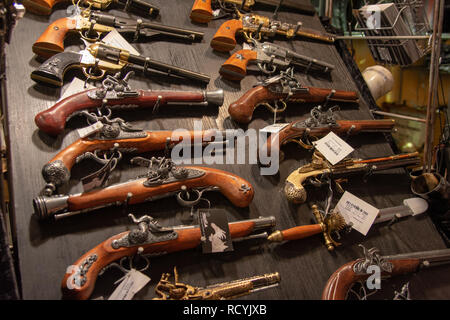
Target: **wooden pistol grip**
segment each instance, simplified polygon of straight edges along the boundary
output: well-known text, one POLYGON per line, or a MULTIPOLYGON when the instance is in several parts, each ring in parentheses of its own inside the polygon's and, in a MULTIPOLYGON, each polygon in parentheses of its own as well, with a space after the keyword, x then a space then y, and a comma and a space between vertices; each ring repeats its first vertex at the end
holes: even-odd
MULTIPOLYGON (((354 283, 358 281, 365 281, 371 274, 355 274, 353 267, 360 260, 358 260, 347 263, 334 272, 329 279, 326 284, 322 294, 322 300, 345 300, 348 292, 354 283)), ((419 259, 405 259, 401 260, 392 260, 388 261, 394 266, 391 273, 382 272, 381 276, 393 276, 415 272, 418 268, 420 264, 419 259)))
POLYGON ((38 15, 50 15, 54 6, 58 3, 63 2, 70 2, 67 0, 23 0, 22 2, 25 7, 27 11, 38 15))
POLYGON ((283 240, 296 240, 305 238, 318 234, 322 232, 322 227, 318 224, 311 224, 313 225, 309 225, 299 226, 281 231, 281 232, 283 236, 283 240))
POLYGON ((244 49, 236 52, 228 59, 225 62, 220 68, 219 73, 225 78, 229 80, 240 81, 245 77, 248 63, 252 61, 257 59, 257 52, 252 50, 244 49))
POLYGON ((57 20, 48 26, 47 28, 33 45, 32 47, 32 51, 39 56, 43 57, 48 58, 56 54, 64 51, 64 40, 68 32, 76 29, 77 20, 74 18, 70 18, 66 17, 57 20))
POLYGON ((91 89, 89 90, 80 92, 70 96, 58 102, 52 107, 39 113, 35 117, 35 124, 43 131, 50 135, 55 136, 63 132, 68 118, 74 113, 86 109, 91 109, 99 107, 103 104, 101 99, 93 99, 89 98, 88 93, 89 91, 93 91, 98 89, 91 89))
POLYGON ((211 6, 211 0, 195 0, 193 6, 191 10, 190 19, 195 22, 202 23, 206 23, 210 22, 213 16, 213 14, 211 6))
POLYGON ((232 119, 240 123, 248 123, 251 121, 254 110, 258 104, 269 102, 280 99, 283 95, 275 93, 271 91, 266 87, 262 86, 258 86, 249 90, 240 98, 229 106, 228 111, 232 119))
POLYGON ((292 137, 301 135, 304 130, 296 129, 292 127, 293 123, 291 123, 284 128, 277 132, 270 135, 266 142, 262 147, 262 153, 260 154, 265 154, 269 156, 274 152, 280 152, 280 146, 288 139, 292 137))
MULTIPOLYGON (((200 245, 201 241, 201 233, 199 228, 193 228, 174 230, 178 235, 175 239, 148 244, 143 244, 130 247, 122 247, 115 250, 112 246, 112 241, 119 239, 130 232, 123 232, 108 239, 86 253, 72 265, 68 267, 65 275, 62 281, 61 288, 64 299, 71 299, 84 300, 89 299, 95 287, 95 284, 100 271, 109 264, 123 257, 136 255, 139 247, 144 249, 143 254, 157 254, 170 253, 192 249, 200 245), (85 271, 83 276, 78 275, 80 271, 85 271)), ((254 230, 254 222, 248 221, 243 221, 229 224, 230 237, 233 239, 249 235, 254 230)))
POLYGON ((228 52, 234 49, 236 45, 236 33, 243 29, 242 20, 232 19, 223 23, 219 28, 212 39, 210 44, 213 49, 219 51, 224 52, 228 52))

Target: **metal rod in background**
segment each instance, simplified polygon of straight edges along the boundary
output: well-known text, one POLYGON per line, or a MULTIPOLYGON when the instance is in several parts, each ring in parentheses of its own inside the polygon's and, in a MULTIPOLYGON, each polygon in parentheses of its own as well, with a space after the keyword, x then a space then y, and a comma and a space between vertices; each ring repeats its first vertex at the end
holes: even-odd
POLYGON ((444 8, 444 1, 440 0, 435 0, 434 6, 433 25, 432 47, 430 63, 429 83, 428 92, 425 139, 424 150, 424 170, 426 173, 430 173, 432 168, 432 154, 434 138, 434 129, 435 115, 438 102, 437 89, 439 70, 439 66, 441 43, 441 37, 443 24, 444 8))
POLYGON ((415 121, 419 122, 426 123, 426 121, 425 119, 409 116, 398 114, 381 111, 377 111, 374 110, 370 111, 374 114, 377 114, 391 117, 403 119, 415 121))

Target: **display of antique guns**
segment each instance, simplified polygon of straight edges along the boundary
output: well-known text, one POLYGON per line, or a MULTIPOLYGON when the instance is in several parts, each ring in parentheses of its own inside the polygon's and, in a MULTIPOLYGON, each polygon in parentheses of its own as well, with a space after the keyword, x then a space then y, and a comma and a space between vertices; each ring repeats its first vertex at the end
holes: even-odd
POLYGON ((117 154, 120 160, 122 152, 129 153, 142 153, 151 151, 166 150, 182 142, 186 144, 199 144, 206 145, 213 142, 215 135, 221 132, 217 130, 213 129, 201 131, 188 131, 184 132, 166 131, 147 131, 130 128, 126 123, 120 122, 104 125, 100 131, 84 138, 81 138, 62 150, 45 165, 42 170, 42 174, 47 184, 45 188, 47 194, 51 194, 59 186, 69 181, 71 169, 75 164, 85 159, 92 159, 103 165, 107 163, 110 159, 104 160, 108 153, 117 154), (183 140, 189 138, 189 141, 183 140), (105 157, 101 156, 103 152, 105 157))
POLYGON ((307 194, 304 185, 305 183, 317 186, 321 185, 320 179, 325 176, 339 177, 357 173, 369 174, 373 172, 395 168, 414 166, 420 165, 420 160, 418 152, 370 159, 345 159, 333 166, 315 151, 311 163, 304 165, 290 174, 286 180, 284 190, 285 195, 289 201, 300 204, 306 202, 307 194))
POLYGON ((203 39, 204 33, 191 30, 174 27, 156 23, 144 22, 140 19, 136 20, 134 19, 124 18, 100 12, 88 10, 84 10, 80 14, 73 17, 65 17, 57 20, 50 24, 33 45, 32 49, 34 53, 41 57, 48 58, 56 54, 64 51, 64 40, 69 33, 79 33, 82 38, 88 41, 94 42, 100 39, 101 36, 110 32, 114 29, 129 40, 136 41, 143 38, 149 41, 151 37, 160 36, 161 39, 177 39, 191 42, 203 39))
POLYGON ((145 74, 150 73, 184 79, 196 80, 205 83, 209 83, 210 79, 208 75, 192 71, 160 62, 146 57, 131 54, 129 51, 100 43, 96 43, 91 45, 86 49, 76 52, 66 51, 55 55, 47 60, 36 70, 31 73, 31 79, 37 82, 57 86, 62 86, 64 77, 66 71, 72 68, 81 68, 85 76, 89 79, 99 80, 105 76, 106 72, 115 74, 126 68, 132 71, 139 71, 145 74), (100 74, 94 73, 100 69, 100 74))
POLYGON ((261 149, 266 153, 259 153, 270 155, 272 151, 279 152, 280 146, 290 142, 294 142, 306 149, 310 149, 313 147, 310 140, 316 139, 324 136, 330 132, 333 132, 338 135, 354 135, 363 132, 390 132, 393 128, 395 124, 395 120, 390 119, 376 120, 336 120, 335 114, 331 108, 324 112, 318 107, 314 107, 310 113, 310 117, 305 120, 298 120, 285 125, 277 132, 271 134, 261 149))
MULTIPOLYGON (((330 251, 341 244, 332 239, 331 232, 339 231, 348 226, 344 218, 339 212, 337 208, 332 209, 332 213, 328 214, 324 217, 323 216, 316 205, 312 205, 311 209, 316 220, 317 224, 299 226, 283 230, 278 230, 269 235, 268 240, 276 242, 301 239, 322 233, 324 237, 326 248, 330 251)), ((413 215, 411 216, 415 216, 426 212, 428 208, 428 202, 421 198, 410 198, 404 200, 402 206, 393 207, 380 209, 376 219, 374 220, 373 224, 376 224, 390 221, 390 225, 402 217, 413 215)))
POLYGON ((445 249, 408 253, 385 256, 381 256, 377 248, 372 248, 367 250, 364 246, 360 245, 363 249, 364 253, 364 257, 345 264, 333 273, 327 282, 322 294, 322 300, 344 300, 348 297, 349 291, 355 283, 364 281, 374 273, 367 269, 372 266, 377 266, 381 269, 381 278, 388 278, 400 275, 417 272, 425 268, 447 264, 450 262, 450 249, 445 249))
POLYGON ((346 91, 313 87, 304 86, 294 77, 292 67, 285 71, 281 71, 279 75, 274 76, 265 80, 260 84, 249 90, 240 98, 229 105, 228 111, 232 119, 240 123, 248 123, 251 121, 255 108, 259 106, 266 106, 271 112, 278 113, 283 112, 287 107, 287 103, 293 102, 294 103, 304 102, 319 103, 335 102, 352 103, 358 103, 359 100, 358 95, 355 91, 346 91), (275 107, 270 104, 275 103, 275 107))
POLYGON ((180 91, 158 90, 131 90, 127 82, 126 78, 113 77, 108 75, 106 79, 102 82, 102 87, 83 91, 72 95, 58 102, 50 108, 37 114, 35 118, 35 122, 39 129, 50 135, 56 135, 61 134, 64 130, 66 125, 66 121, 74 115, 82 113, 86 111, 92 111, 105 106, 108 108, 120 108, 124 106, 134 106, 142 108, 148 108, 155 114, 161 107, 170 106, 184 106, 188 107, 195 106, 222 106, 224 99, 224 94, 222 89, 211 91, 180 91))
MULTIPOLYGON (((144 0, 82 0, 76 1, 76 5, 83 5, 95 9, 103 10, 115 7, 146 16, 155 16, 159 15, 160 10, 159 8, 144 0)), ((74 3, 70 0, 23 0, 23 4, 29 12, 40 15, 50 15, 54 6, 59 3, 74 3)))
MULTIPOLYGON (((111 263, 124 257, 132 256, 141 251, 140 254, 147 254, 158 255, 193 249, 202 244, 201 233, 200 226, 187 226, 165 227, 160 226, 153 218, 146 216, 137 219, 130 215, 139 228, 118 234, 101 243, 97 246, 86 253, 73 264, 75 268, 68 269, 68 273, 66 273, 62 282, 62 289, 63 297, 67 299, 88 299, 92 293, 98 276, 100 271, 111 263)), ((231 239, 235 241, 245 239, 246 237, 254 238, 254 233, 263 230, 271 228, 275 225, 275 218, 272 216, 268 217, 260 217, 255 219, 243 220, 229 223, 229 230, 231 239)), ((267 237, 266 233, 258 235, 261 237, 267 237)))
POLYGON ((212 3, 220 8, 224 8, 228 11, 235 11, 238 9, 246 11, 250 11, 253 6, 260 3, 266 5, 278 6, 281 2, 281 6, 287 8, 294 9, 300 12, 315 15, 315 8, 311 4, 303 3, 299 3, 298 1, 286 0, 282 1, 270 0, 209 0, 195 0, 191 12, 190 17, 192 21, 200 23, 209 23, 213 17, 212 3))
POLYGON ((135 204, 159 199, 175 195, 179 204, 184 206, 191 207, 199 202, 203 193, 207 191, 219 191, 234 205, 238 207, 247 207, 252 201, 254 194, 254 190, 251 184, 243 178, 228 172, 216 169, 196 166, 177 166, 170 159, 160 158, 145 159, 140 157, 132 158, 132 163, 147 167, 149 171, 146 175, 137 179, 82 193, 70 195, 38 196, 33 201, 35 215, 41 220, 52 218, 58 219, 112 205, 129 204, 135 204))
POLYGON ((281 280, 280 276, 278 272, 250 277, 248 278, 231 281, 210 285, 206 287, 196 287, 186 284, 180 282, 176 268, 174 268, 174 281, 172 284, 169 279, 171 275, 167 273, 162 274, 161 278, 155 289, 155 293, 159 296, 157 298, 153 298, 153 300, 221 300, 234 299, 259 291, 272 288, 278 285, 281 280))
POLYGON ((281 35, 289 39, 296 37, 301 37, 329 43, 334 43, 334 36, 311 29, 303 28, 300 21, 296 25, 271 19, 267 17, 251 13, 243 14, 237 11, 239 18, 229 20, 221 25, 211 41, 211 47, 218 51, 227 52, 233 50, 236 45, 236 33, 243 33, 246 39, 259 38, 258 35, 266 38, 273 37, 276 35, 281 35))
POLYGON ((305 56, 283 47, 267 42, 262 43, 252 39, 253 48, 240 50, 234 53, 221 67, 219 72, 225 79, 237 81, 241 80, 246 76, 248 63, 256 63, 260 70, 266 74, 271 74, 280 69, 285 70, 290 67, 301 68, 305 70, 314 72, 327 73, 334 69, 334 65, 305 56))

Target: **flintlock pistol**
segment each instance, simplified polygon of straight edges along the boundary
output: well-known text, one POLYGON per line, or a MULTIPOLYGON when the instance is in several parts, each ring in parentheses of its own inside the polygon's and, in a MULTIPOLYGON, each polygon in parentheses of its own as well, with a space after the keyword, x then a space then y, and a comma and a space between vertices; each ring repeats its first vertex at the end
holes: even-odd
POLYGON ((191 207, 199 202, 204 191, 219 191, 237 207, 247 207, 253 199, 254 190, 251 184, 243 178, 228 172, 212 168, 193 166, 177 166, 170 159, 160 158, 146 159, 139 157, 131 159, 132 163, 148 168, 148 173, 138 179, 111 185, 105 188, 92 190, 87 192, 70 195, 39 196, 33 200, 35 215, 42 220, 53 218, 58 219, 112 205, 129 204, 135 204, 159 199, 175 195, 179 204, 184 206, 191 207))
MULTIPOLYGON (((200 226, 185 226, 163 227, 152 217, 145 215, 138 219, 130 214, 131 218, 138 228, 118 234, 106 240, 87 252, 74 263, 67 271, 62 282, 62 289, 63 297, 67 299, 88 299, 93 292, 97 278, 100 272, 111 263, 124 257, 129 257, 139 253, 143 255, 150 255, 154 256, 197 248, 202 242, 200 226)), ((275 218, 271 216, 239 221, 229 223, 230 238, 234 241, 256 238, 255 232, 271 228, 275 225, 275 218)), ((267 233, 263 232, 260 237, 267 237, 267 233)))

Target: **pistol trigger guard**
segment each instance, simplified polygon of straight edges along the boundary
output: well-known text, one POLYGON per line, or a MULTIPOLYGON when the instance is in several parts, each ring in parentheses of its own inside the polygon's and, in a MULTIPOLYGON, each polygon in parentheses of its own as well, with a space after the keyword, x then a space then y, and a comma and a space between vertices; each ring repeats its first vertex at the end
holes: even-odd
POLYGON ((270 75, 276 72, 277 68, 274 64, 266 63, 262 63, 258 62, 257 65, 261 72, 265 73, 266 74, 270 75), (269 66, 273 67, 272 68, 272 70, 268 69, 269 66))
POLYGON ((87 79, 86 81, 91 80, 89 79, 95 80, 99 80, 105 77, 106 71, 100 69, 101 74, 100 75, 96 75, 93 73, 91 73, 91 71, 92 67, 83 67, 82 70, 83 74, 85 75, 87 79))
POLYGON ((202 194, 205 190, 200 191, 197 189, 190 189, 192 190, 189 190, 196 194, 194 200, 190 200, 191 195, 189 191, 185 191, 183 190, 178 192, 177 195, 177 201, 181 206, 186 207, 192 207, 199 203, 200 202, 202 198, 202 194), (183 199, 183 194, 187 194, 187 199, 183 199))

